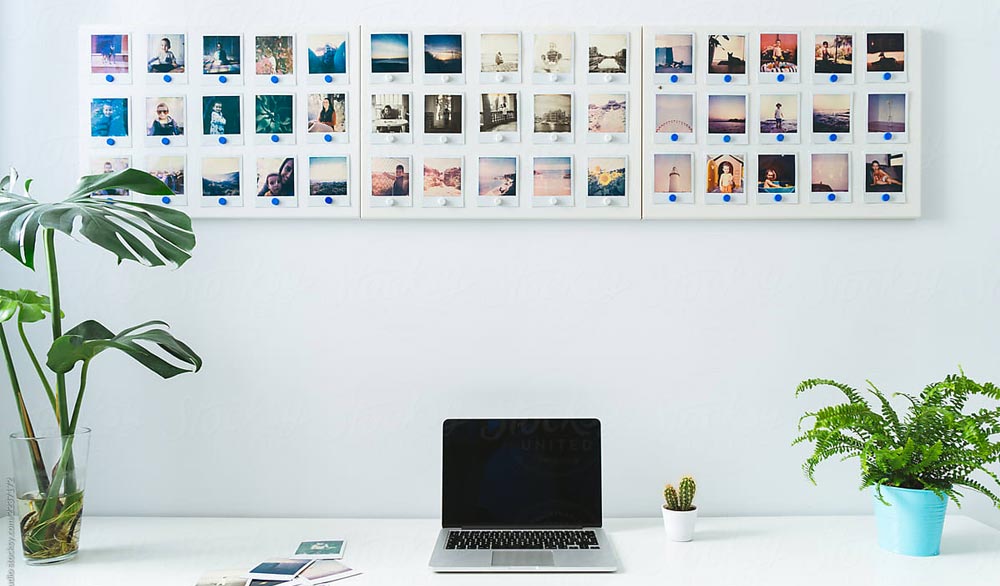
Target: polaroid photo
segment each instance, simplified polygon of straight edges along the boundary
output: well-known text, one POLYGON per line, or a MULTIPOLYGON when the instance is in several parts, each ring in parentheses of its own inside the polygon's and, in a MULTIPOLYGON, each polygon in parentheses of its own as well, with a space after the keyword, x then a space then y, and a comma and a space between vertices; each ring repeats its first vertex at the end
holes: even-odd
POLYGON ((109 98, 92 98, 89 103, 90 137, 90 147, 127 147, 131 146, 131 138, 129 133, 130 111, 129 98, 121 97, 113 97, 109 98))
POLYGON ((588 95, 588 116, 587 139, 588 143, 610 143, 623 144, 628 143, 628 93, 602 93, 588 95))
POLYGON ((465 80, 464 59, 464 35, 460 33, 428 33, 423 36, 424 84, 463 84, 465 80))
POLYGON ((238 35, 204 35, 202 39, 202 78, 205 83, 228 85, 243 85, 242 52, 242 37, 238 35))
POLYGON ((664 153, 653 155, 653 203, 657 205, 678 203, 685 204, 693 204, 695 200, 694 194, 693 155, 689 153, 664 153))
POLYGON ((485 156, 478 159, 478 189, 477 206, 482 207, 518 207, 518 158, 514 156, 485 156))
POLYGON ((627 189, 627 156, 615 156, 611 157, 588 157, 587 178, 587 207, 624 207, 628 206, 627 189))
POLYGON ((222 157, 204 157, 201 161, 201 199, 202 207, 242 207, 242 177, 241 172, 242 160, 240 156, 226 156, 222 157))
POLYGON ((295 120, 295 111, 294 94, 259 94, 255 96, 254 113, 256 143, 260 145, 269 144, 295 144, 294 124, 295 120))
POLYGON ((396 157, 372 157, 369 182, 369 188, 370 204, 374 207, 412 207, 411 178, 411 158, 407 156, 398 156, 396 157))
POLYGON ((145 113, 145 143, 147 147, 164 146, 186 146, 186 102, 184 97, 147 97, 145 113))
POLYGON ((230 570, 212 571, 206 572, 200 576, 194 586, 246 586, 247 580, 245 568, 238 570, 230 570))
POLYGON ((653 50, 653 84, 695 84, 694 66, 695 50, 695 34, 655 34, 653 50))
POLYGON ((281 580, 264 580, 251 578, 246 582, 246 586, 287 586, 290 582, 296 586, 299 586, 298 581, 291 581, 283 579, 281 580))
POLYGON ((708 35, 706 47, 707 55, 707 83, 711 84, 746 85, 748 81, 747 60, 747 36, 743 34, 716 34, 708 35))
POLYGON ((758 35, 760 63, 758 77, 759 83, 776 83, 780 84, 799 83, 800 79, 799 44, 800 37, 798 33, 762 33, 758 35))
POLYGON ((533 46, 534 56, 533 83, 538 84, 554 83, 571 84, 574 80, 573 56, 574 52, 574 33, 570 32, 563 33, 535 33, 533 46))
POLYGON ((410 103, 410 94, 394 93, 390 94, 371 94, 371 113, 369 118, 371 126, 371 143, 376 144, 408 144, 412 142, 412 133, 410 103))
POLYGON ((374 83, 411 83, 413 78, 411 64, 410 33, 371 33, 369 37, 369 65, 370 71, 369 82, 374 83))
POLYGON ((186 54, 187 56, 186 35, 182 33, 151 33, 146 36, 147 40, 146 69, 146 79, 149 84, 159 82, 174 85, 187 83, 186 54))
POLYGON ((573 124, 573 93, 559 93, 557 94, 534 94, 533 99, 533 143, 574 143, 573 124))
POLYGON ((908 106, 907 93, 873 93, 868 95, 867 126, 867 143, 903 143, 908 142, 907 130, 908 112, 908 106))
POLYGON ((422 186, 422 207, 442 207, 457 208, 464 207, 463 187, 464 183, 464 166, 462 156, 456 157, 425 157, 423 163, 422 186))
POLYGON ((257 35, 254 41, 254 80, 256 84, 277 85, 295 85, 295 52, 293 35, 257 35))
POLYGON ((627 62, 629 51, 629 33, 590 33, 588 41, 588 83, 619 84, 626 84, 628 80, 627 62))
POLYGON ((295 578, 313 562, 313 560, 287 559, 276 559, 262 562, 255 567, 248 573, 248 577, 252 579, 265 580, 291 580, 295 578))
POLYGON ((812 111, 812 143, 817 144, 848 144, 852 142, 853 94, 849 93, 814 93, 812 111))
POLYGON ((692 144, 696 143, 695 124, 695 94, 656 94, 654 105, 655 124, 653 138, 655 144, 692 144))
POLYGON ((306 62, 307 80, 309 84, 345 84, 349 82, 349 56, 348 52, 349 36, 347 32, 341 33, 317 34, 306 34, 306 62))
POLYGON ((854 34, 816 34, 814 40, 814 70, 813 77, 814 83, 854 84, 853 44, 854 40, 854 34))
POLYGON ((482 93, 480 97, 480 112, 479 143, 520 143, 519 110, 519 93, 482 93))
MULTIPOLYGON (((91 153, 87 173, 89 175, 95 175, 106 174, 124 170, 131 167, 131 157, 112 152, 102 154, 100 153, 91 153)), ((132 193, 126 189, 105 189, 91 193, 91 197, 95 198, 114 199, 131 199, 132 193)))
POLYGON ((237 146, 242 145, 244 141, 242 130, 242 97, 238 95, 216 95, 202 97, 202 146, 222 146, 226 145, 237 146))
POLYGON ((464 144, 463 123, 464 119, 463 94, 429 94, 424 96, 423 127, 423 144, 464 144))
POLYGON ((851 180, 851 157, 849 153, 812 153, 811 158, 811 176, 810 203, 850 203, 852 199, 850 186, 851 180))
POLYGON ((706 183, 705 203, 710 205, 725 204, 747 204, 745 184, 745 154, 708 154, 706 158, 706 183))
POLYGON ((256 161, 256 207, 296 207, 295 156, 279 156, 277 157, 258 157, 256 161))
MULTIPOLYGON (((350 207, 350 167, 348 155, 337 155, 335 156, 310 156, 308 160, 308 197, 309 206, 318 207, 350 207)), ((300 549, 306 544, 315 542, 303 542, 300 549)), ((297 549, 295 558, 301 555, 297 549)), ((316 542, 334 544, 338 542, 316 542)))
POLYGON ((793 204, 798 203, 797 164, 797 154, 781 153, 783 154, 758 154, 757 159, 757 204, 793 204))
POLYGON ((298 575, 297 580, 302 586, 325 585, 346 578, 361 574, 361 571, 348 567, 340 562, 328 559, 318 560, 304 570, 298 575))
POLYGON ((707 98, 706 118, 707 144, 748 144, 748 96, 744 94, 709 94, 707 98))
POLYGON ((759 99, 759 143, 764 144, 799 144, 800 140, 799 127, 799 94, 760 94, 759 99))
POLYGON ((909 80, 906 69, 906 34, 902 32, 874 33, 869 32, 866 36, 866 65, 865 82, 905 82, 909 80))
POLYGON ((882 154, 868 154, 864 157, 866 162, 865 173, 865 203, 905 203, 905 175, 904 171, 905 153, 884 153, 882 154))
POLYGON ((91 82, 105 85, 114 84, 131 84, 131 36, 127 34, 90 34, 88 49, 90 54, 89 65, 89 70, 91 82))
POLYGON ((573 156, 537 156, 532 159, 532 168, 531 203, 532 207, 574 207, 574 193, 573 156))
POLYGON ((154 176, 161 181, 173 192, 173 196, 141 196, 142 199, 170 206, 185 206, 187 202, 185 184, 186 158, 182 155, 146 155, 145 160, 144 170, 154 176))
POLYGON ((349 140, 348 130, 347 93, 311 93, 306 96, 307 134, 307 141, 314 144, 327 143, 346 144, 349 140))
POLYGON ((521 33, 483 33, 480 37, 480 83, 521 83, 521 33))

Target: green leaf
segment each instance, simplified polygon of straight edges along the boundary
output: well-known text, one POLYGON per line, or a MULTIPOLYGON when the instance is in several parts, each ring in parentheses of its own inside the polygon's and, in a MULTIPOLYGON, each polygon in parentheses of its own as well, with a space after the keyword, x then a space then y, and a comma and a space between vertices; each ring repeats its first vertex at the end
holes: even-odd
POLYGON ((175 195, 162 181, 147 173, 131 167, 117 172, 86 176, 82 177, 75 190, 69 194, 68 198, 84 195, 88 196, 96 192, 112 189, 124 189, 148 195, 175 195))
POLYGON ((32 323, 43 320, 46 314, 51 314, 51 302, 49 298, 35 291, 21 289, 14 291, 0 289, 0 323, 8 321, 16 314, 20 323, 32 323))

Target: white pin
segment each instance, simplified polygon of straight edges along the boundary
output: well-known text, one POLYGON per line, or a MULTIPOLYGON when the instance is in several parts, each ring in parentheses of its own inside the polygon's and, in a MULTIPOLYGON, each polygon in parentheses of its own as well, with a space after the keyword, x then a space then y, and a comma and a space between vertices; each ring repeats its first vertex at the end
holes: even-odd
POLYGON ((612 142, 613 138, 611 135, 605 135, 603 141, 604 139, 604 142, 608 143, 612 142))
POLYGON ((549 80, 552 82, 554 82, 558 80, 558 75, 554 73, 550 73, 549 76, 549 80))
POLYGON ((497 73, 495 77, 497 82, 501 82, 504 81, 504 75, 500 73, 497 73))
POLYGON ((391 82, 394 80, 394 76, 391 74, 387 74, 385 77, 385 78, 387 82, 391 82))
POLYGON ((608 83, 609 83, 613 80, 613 76, 609 73, 604 75, 604 81, 608 83))
POLYGON ((559 202, 558 198, 554 197, 553 196, 550 200, 551 205, 555 206, 559 204, 559 202))
POLYGON ((496 134, 494 139, 496 143, 497 142, 502 142, 504 139, 505 138, 501 135, 503 134, 496 134))
POLYGON ((443 144, 448 142, 448 138, 446 136, 442 136, 439 138, 439 142, 443 144))
POLYGON ((438 204, 441 206, 446 206, 447 204, 447 199, 443 197, 439 198, 438 199, 438 204))
POLYGON ((394 199, 390 197, 386 202, 386 206, 391 207, 395 205, 395 201, 394 199))
POLYGON ((501 206, 503 205, 503 201, 502 197, 496 197, 494 200, 494 204, 497 206, 501 206))
POLYGON ((603 201, 603 205, 605 206, 609 206, 613 203, 612 202, 611 198, 607 197, 605 197, 603 201))
POLYGON ((385 142, 391 143, 395 141, 395 137, 391 135, 388 135, 385 140, 387 141, 385 142))
POLYGON ((445 84, 446 83, 452 80, 451 79, 450 75, 444 75, 442 76, 442 80, 445 84))
POLYGON ((555 134, 551 134, 549 138, 550 140, 550 142, 557 142, 558 140, 558 136, 555 134))

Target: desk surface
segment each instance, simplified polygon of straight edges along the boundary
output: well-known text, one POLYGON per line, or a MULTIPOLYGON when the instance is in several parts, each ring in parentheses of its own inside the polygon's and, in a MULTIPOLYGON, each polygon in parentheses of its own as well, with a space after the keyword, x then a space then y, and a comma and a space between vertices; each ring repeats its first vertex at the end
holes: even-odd
POLYGON ((18 552, 14 583, 20 586, 87 586, 127 584, 189 586, 205 571, 247 568, 268 557, 291 554, 301 540, 343 538, 348 541, 343 562, 366 573, 340 582, 347 586, 448 584, 453 585, 545 584, 606 584, 755 586, 818 585, 853 586, 992 585, 1000 584, 1000 532, 964 516, 948 515, 940 557, 914 558, 885 553, 876 546, 873 517, 760 517, 699 519, 693 543, 667 543, 660 519, 609 519, 605 526, 617 550, 621 569, 614 574, 434 574, 426 567, 439 526, 437 520, 140 518, 84 517, 81 552, 74 561, 49 567, 25 567, 18 552))

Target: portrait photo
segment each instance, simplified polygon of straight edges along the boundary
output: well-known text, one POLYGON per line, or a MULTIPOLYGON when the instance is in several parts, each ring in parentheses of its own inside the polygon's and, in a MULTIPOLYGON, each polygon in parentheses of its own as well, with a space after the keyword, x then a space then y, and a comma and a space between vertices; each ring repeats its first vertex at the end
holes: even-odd
POLYGON ((481 97, 480 124, 480 132, 518 132, 518 93, 483 93, 481 97))
POLYGON ((461 157, 429 157, 424 159, 423 178, 423 194, 429 196, 462 196, 463 169, 461 157))
POLYGON ((346 108, 346 93, 314 93, 307 96, 307 131, 313 133, 341 133, 346 132, 347 125, 346 108))
POLYGON ((146 163, 145 170, 152 175, 161 181, 176 195, 181 196, 185 196, 185 157, 181 156, 156 156, 150 155, 146 157, 146 163))
POLYGON ((899 153, 895 154, 866 154, 866 192, 871 193, 896 192, 902 192, 904 184, 904 154, 899 153))
POLYGON ((426 74, 461 74, 463 70, 463 36, 459 34, 425 34, 424 39, 424 62, 426 74))
POLYGON ((534 133, 567 133, 572 132, 572 94, 534 94, 534 133))
POLYGON ((430 94, 425 96, 424 103, 424 132, 430 134, 461 134, 463 129, 463 102, 462 95, 454 94, 430 94))
POLYGON ((706 182, 707 193, 744 193, 744 158, 740 155, 722 154, 720 155, 707 155, 706 182))
POLYGON ((410 157, 373 157, 372 161, 371 176, 371 196, 410 196, 410 157))
POLYGON ((129 73, 130 69, 130 35, 114 34, 95 34, 90 36, 90 70, 92 74, 129 73))
POLYGON ((654 193, 689 193, 693 191, 692 166, 692 156, 688 154, 668 153, 670 154, 654 154, 654 193))
POLYGON ((371 51, 371 73, 410 73, 410 64, 409 35, 405 33, 374 33, 370 35, 371 51))
POLYGON ((240 184, 241 178, 240 157, 207 157, 202 159, 202 194, 207 197, 220 196, 240 196, 241 192, 240 184))
POLYGON ((479 165, 478 192, 480 196, 517 196, 517 157, 479 157, 479 165))
POLYGON ((241 133, 241 97, 236 95, 228 96, 206 96, 202 98, 203 118, 203 135, 237 135, 241 133))
POLYGON ((794 193, 796 189, 796 154, 759 154, 758 159, 758 193, 794 193))
POLYGON ((628 34, 590 34, 588 52, 588 72, 598 74, 610 73, 615 74, 627 73, 628 34))
POLYGON ((347 70, 347 37, 343 34, 312 34, 307 36, 308 74, 345 74, 347 70))
POLYGON ((241 73, 241 38, 237 35, 220 36, 216 35, 205 35, 203 39, 203 73, 209 75, 237 75, 241 73))
POLYGON ((186 49, 186 36, 182 34, 148 34, 147 39, 147 73, 183 73, 185 69, 186 49))
POLYGON ((309 158, 309 194, 313 196, 341 196, 348 195, 349 168, 347 156, 315 156, 309 158))
POLYGON ((849 34, 843 35, 832 34, 828 35, 817 34, 815 38, 814 57, 814 67, 816 73, 850 74, 853 70, 853 35, 849 34))
POLYGON ((481 73, 511 73, 519 71, 520 59, 520 35, 516 33, 503 33, 497 34, 483 33, 481 37, 481 73))
POLYGON ((564 74, 572 72, 573 54, 573 33, 557 34, 539 34, 534 35, 534 48, 535 52, 534 63, 534 72, 546 74, 564 74))
POLYGON ((654 72, 660 74, 689 74, 693 72, 693 34, 661 34, 655 36, 654 45, 654 72))
POLYGON ((569 196, 573 195, 572 184, 573 179, 572 170, 572 158, 567 156, 536 156, 533 160, 533 196, 569 196))
POLYGON ((595 133, 625 133, 627 129, 626 103, 627 99, 626 94, 590 94, 588 108, 588 132, 595 133))
POLYGON ((714 74, 746 74, 746 35, 709 35, 707 51, 708 51, 709 73, 714 74))
POLYGON ((260 75, 290 75, 294 73, 294 49, 292 36, 257 36, 255 40, 255 74, 260 75))
POLYGON ((146 97, 146 136, 178 136, 184 134, 186 125, 185 98, 181 97, 146 97))
POLYGON ((295 162, 293 157, 259 157, 257 161, 257 176, 256 191, 258 197, 278 197, 295 195, 295 162))
POLYGON ((371 116, 373 132, 381 134, 396 133, 410 133, 410 94, 373 94, 371 102, 371 116))
POLYGON ((92 137, 119 137, 128 136, 128 125, 129 115, 127 98, 93 98, 90 104, 90 128, 92 137))
POLYGON ((766 73, 791 73, 798 72, 798 35, 787 33, 783 34, 763 33, 759 35, 760 49, 760 71, 766 73))

